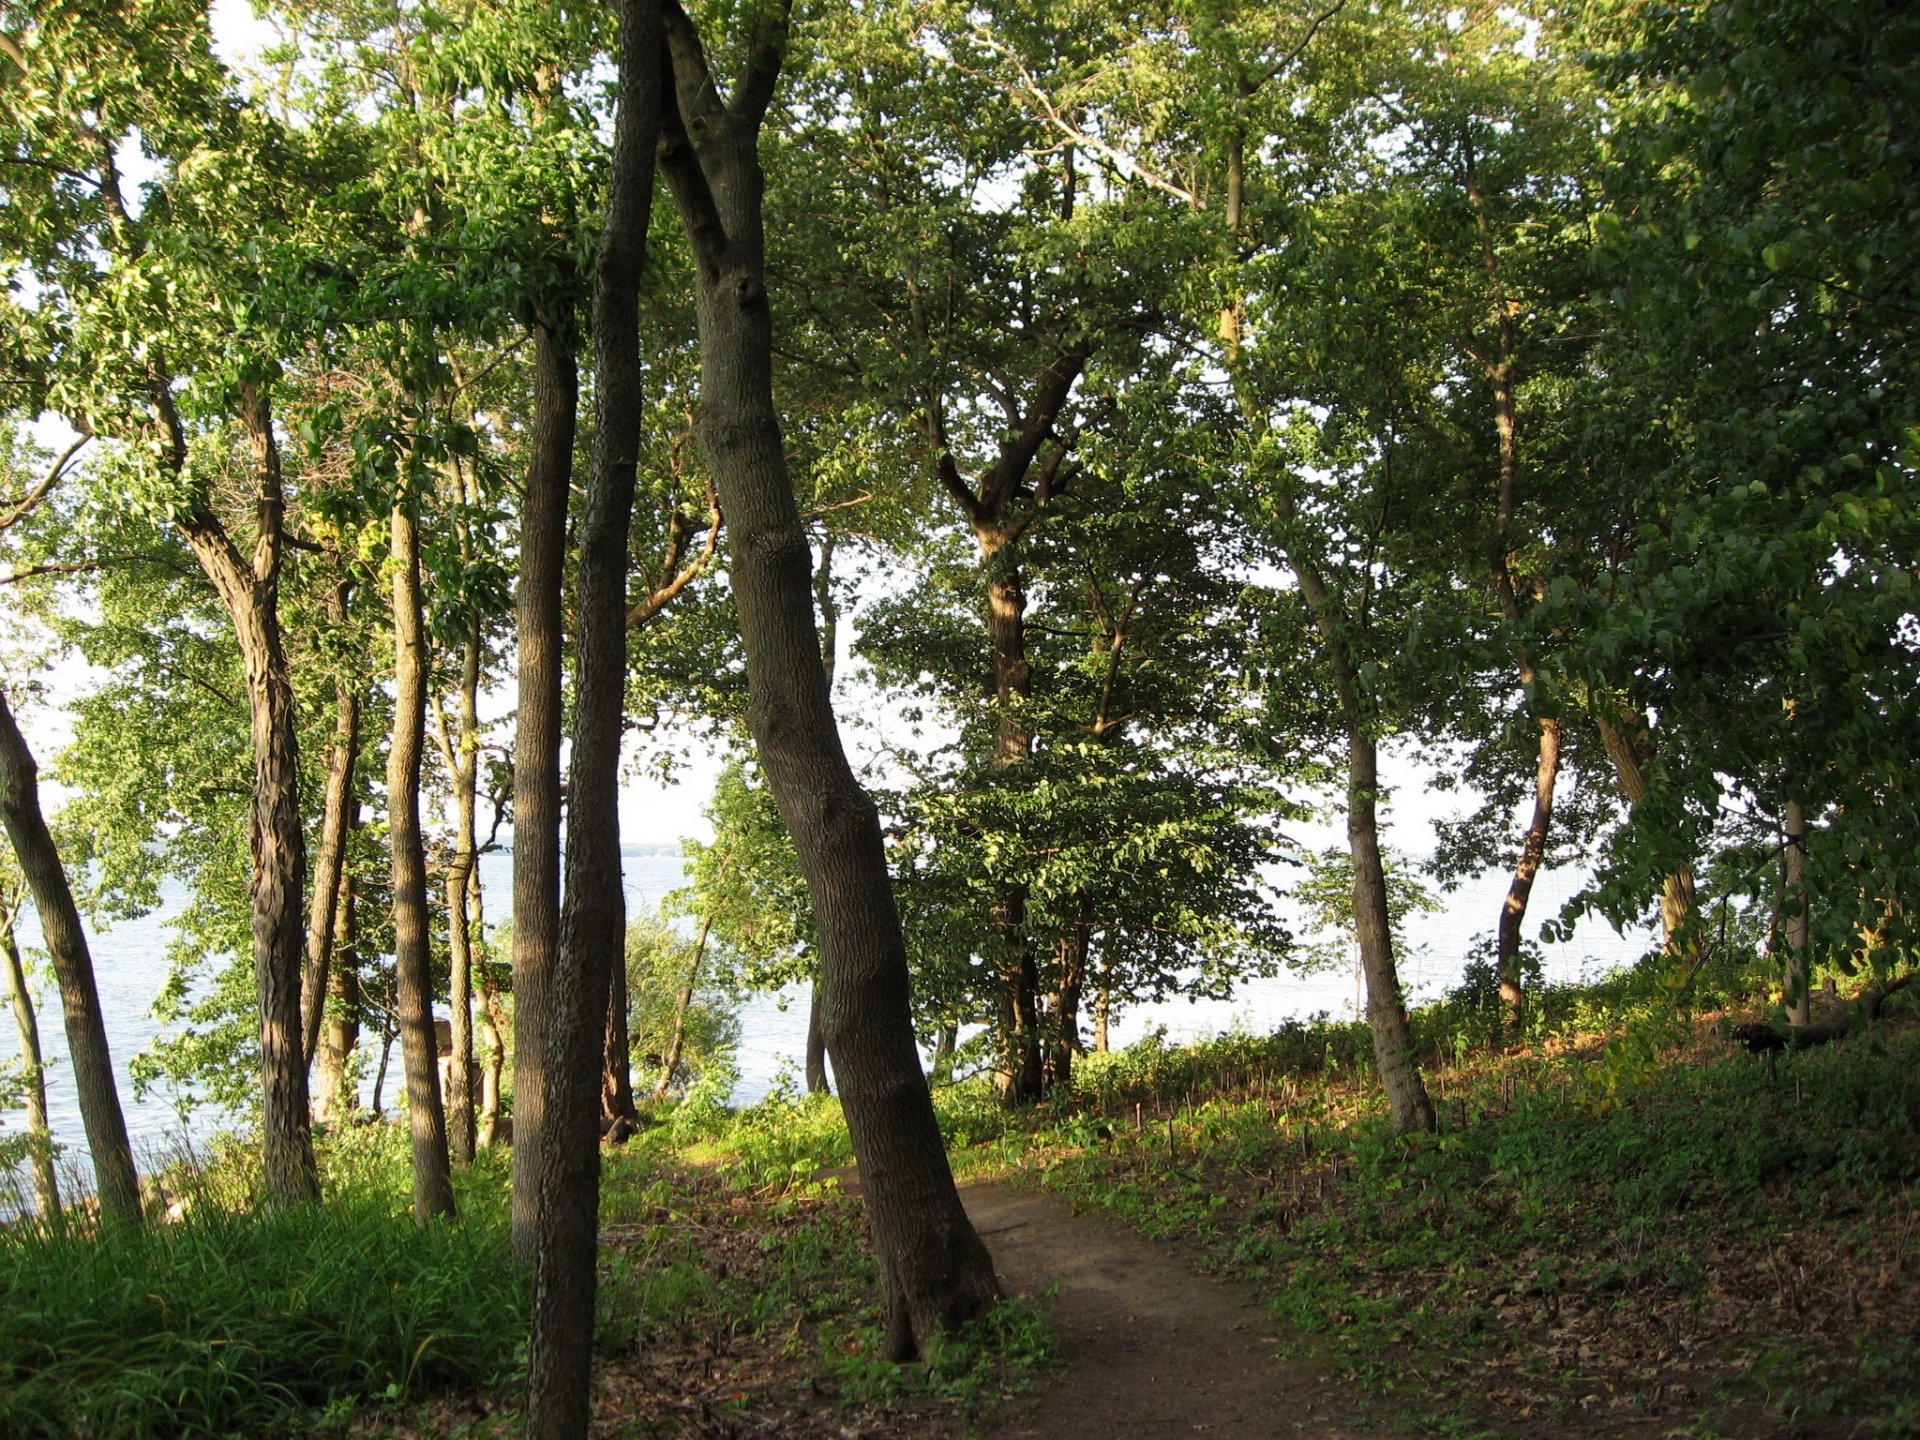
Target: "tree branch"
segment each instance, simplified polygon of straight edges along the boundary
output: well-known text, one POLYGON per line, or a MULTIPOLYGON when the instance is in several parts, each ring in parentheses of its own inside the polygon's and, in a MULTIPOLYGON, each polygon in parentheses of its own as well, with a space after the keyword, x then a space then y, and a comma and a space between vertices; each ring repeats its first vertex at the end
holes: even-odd
POLYGON ((792 0, 773 0, 764 13, 749 48, 749 54, 730 109, 736 120, 756 127, 764 117, 773 96, 784 61, 788 40, 792 0))
POLYGON ((51 491, 64 477, 68 465, 76 453, 93 437, 89 434, 82 434, 60 455, 44 479, 30 492, 12 506, 9 512, 0 521, 1 533, 37 509, 51 491))

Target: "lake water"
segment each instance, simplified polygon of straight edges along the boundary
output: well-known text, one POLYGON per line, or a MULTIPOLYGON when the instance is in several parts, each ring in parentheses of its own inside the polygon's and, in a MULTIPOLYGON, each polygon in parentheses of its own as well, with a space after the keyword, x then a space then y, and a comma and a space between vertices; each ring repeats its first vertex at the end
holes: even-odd
MULTIPOLYGON (((207 1107, 192 1110, 165 1093, 135 1097, 129 1070, 131 1058, 154 1039, 160 1029, 149 1008, 164 979, 169 925, 185 898, 175 891, 155 913, 89 933, 110 1042, 135 1153, 143 1171, 233 1120, 207 1107)), ((1112 1044, 1122 1047, 1159 1025, 1175 1040, 1199 1039, 1235 1028, 1257 1033, 1295 1016, 1356 1014, 1358 994, 1352 974, 1288 975, 1245 982, 1231 1001, 1172 1001, 1135 1007, 1114 1017, 1112 1044)), ((1442 912, 1419 918, 1400 970, 1411 1000, 1434 998, 1459 981, 1463 962, 1476 937, 1490 931, 1505 893, 1506 879, 1496 874, 1449 896, 1442 912)), ((753 997, 742 1008, 736 1103, 749 1103, 763 1096, 783 1071, 798 1071, 803 1059, 806 1024, 804 989, 753 997)), ((92 1188, 57 998, 50 976, 36 982, 42 1044, 47 1057, 50 1122, 72 1195, 92 1188)), ((1572 944, 1545 947, 1548 978, 1563 981, 1592 976, 1635 959, 1650 943, 1645 932, 1623 936, 1589 925, 1572 944)), ((682 883, 681 861, 673 855, 628 854, 623 866, 629 914, 653 913, 664 894, 682 883)), ((498 853, 482 857, 481 874, 489 925, 506 918, 511 898, 511 858, 498 853)), ((1553 915, 1578 886, 1579 875, 1567 872, 1542 875, 1530 911, 1536 921, 1553 915)), ((40 938, 30 911, 21 921, 22 945, 37 948, 40 938)), ((0 1134, 18 1133, 24 1116, 0 1112, 0 1134)), ((12 1026, 6 1023, 0 1055, 10 1059, 17 1053, 12 1026)), ((397 1048, 387 1094, 399 1088, 397 1048)))

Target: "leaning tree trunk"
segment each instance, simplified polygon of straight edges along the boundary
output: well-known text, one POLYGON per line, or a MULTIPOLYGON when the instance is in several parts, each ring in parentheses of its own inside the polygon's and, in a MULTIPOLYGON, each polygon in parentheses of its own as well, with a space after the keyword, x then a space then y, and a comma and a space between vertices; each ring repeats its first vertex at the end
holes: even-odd
POLYGON ((0 898, 0 967, 4 968, 16 1029, 25 1087, 26 1133, 31 1155, 37 1215, 45 1222, 58 1214, 61 1207, 49 1125, 43 1058, 36 1015, 16 937, 17 900, 0 898))
POLYGON ((528 1440, 578 1440, 587 1432, 595 1303, 600 1168, 596 1097, 612 973, 623 964, 625 917, 619 841, 618 783, 626 673, 626 595, 632 506, 643 418, 639 309, 664 87, 660 0, 621 0, 619 12, 618 101, 606 218, 596 255, 593 320, 595 394, 600 412, 579 544, 578 633, 564 896, 557 956, 548 987, 543 1128, 536 1183, 526 1426, 528 1440))
POLYGON ((89 948, 63 864, 45 822, 38 799, 37 766, 0 691, 0 816, 30 889, 61 994, 70 1061, 103 1216, 137 1222, 141 1217, 139 1184, 118 1095, 89 948))
POLYGON ((772 393, 772 323, 766 281, 758 134, 778 76, 786 41, 785 12, 776 12, 754 37, 732 102, 722 101, 694 26, 674 0, 666 4, 678 108, 669 106, 660 157, 693 252, 702 369, 699 438, 728 513, 733 586, 749 673, 748 720, 762 764, 792 836, 815 910, 821 954, 821 1015, 860 1174, 887 1300, 886 1354, 901 1359, 916 1353, 919 1339, 975 1319, 999 1296, 991 1259, 960 1205, 913 1036, 906 955, 875 807, 852 773, 840 741, 822 668, 809 583, 809 550, 796 507, 772 393))
POLYGON ((445 1118, 438 1078, 424 851, 419 818, 419 794, 427 693, 427 662, 422 620, 418 527, 406 500, 393 506, 391 544, 395 647, 395 709, 387 775, 392 862, 395 988, 409 1111, 414 1219, 421 1225, 455 1212, 445 1118))
MULTIPOLYGON (((302 990, 303 1054, 311 1072, 320 1043, 348 837, 358 821, 358 802, 353 779, 359 751, 361 701, 358 676, 344 676, 335 682, 335 730, 324 797, 320 841, 312 869, 302 990)), ((348 622, 352 581, 337 577, 327 596, 327 623, 342 630, 348 622)))
POLYGON ((1537 747, 1534 808, 1499 920, 1497 945, 1499 993, 1509 1031, 1517 1035, 1522 1025, 1525 999, 1520 964, 1523 926, 1534 881, 1543 861, 1550 831, 1561 752, 1560 728, 1557 718, 1543 715, 1536 717, 1537 747))
MULTIPOLYGON (((244 663, 250 712, 254 778, 249 824, 252 939, 260 1029, 264 1168, 267 1193, 279 1202, 296 1203, 319 1198, 319 1178, 312 1147, 301 1001, 304 942, 301 905, 305 876, 305 838, 300 810, 297 717, 279 620, 285 506, 279 458, 268 400, 257 382, 240 383, 241 413, 254 460, 256 531, 253 558, 244 557, 219 518, 203 503, 192 504, 180 520, 186 539, 228 610, 244 663)), ((154 395, 178 473, 185 472, 186 441, 164 384, 156 383, 154 395)))
POLYGON ((578 379, 571 314, 563 310, 557 317, 537 319, 533 327, 535 405, 529 466, 520 526, 521 551, 516 600, 518 689, 513 786, 513 1037, 514 1041, 512 1230, 516 1257, 529 1267, 533 1260, 537 1176, 544 1137, 547 988, 558 940, 560 893, 562 594, 568 504, 578 405, 578 379))

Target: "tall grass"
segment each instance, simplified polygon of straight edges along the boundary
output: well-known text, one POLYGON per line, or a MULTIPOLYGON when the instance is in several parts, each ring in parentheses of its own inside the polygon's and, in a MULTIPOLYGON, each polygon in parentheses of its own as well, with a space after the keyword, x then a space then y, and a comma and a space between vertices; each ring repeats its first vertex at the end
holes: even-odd
POLYGON ((518 1366, 527 1308, 499 1197, 498 1162, 466 1177, 463 1218, 419 1229, 407 1214, 404 1161, 389 1137, 353 1136, 326 1153, 326 1198, 321 1204, 274 1209, 223 1205, 237 1181, 229 1168, 189 1185, 185 1218, 145 1229, 87 1224, 71 1217, 45 1226, 20 1224, 0 1232, 0 1435, 24 1437, 90 1435, 105 1439, 268 1433, 377 1399, 399 1398, 458 1381, 497 1382, 518 1366))

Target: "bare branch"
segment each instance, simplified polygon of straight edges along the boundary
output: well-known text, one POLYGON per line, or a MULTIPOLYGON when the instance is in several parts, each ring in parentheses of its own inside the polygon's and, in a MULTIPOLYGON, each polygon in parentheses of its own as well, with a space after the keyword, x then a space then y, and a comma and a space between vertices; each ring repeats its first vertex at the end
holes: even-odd
POLYGON ((89 434, 82 434, 60 455, 43 480, 30 492, 21 498, 0 521, 1 533, 36 510, 66 474, 68 465, 76 454, 93 437, 89 434))

